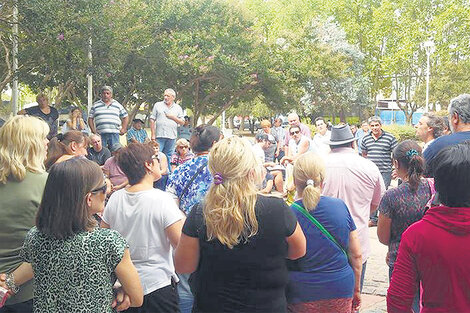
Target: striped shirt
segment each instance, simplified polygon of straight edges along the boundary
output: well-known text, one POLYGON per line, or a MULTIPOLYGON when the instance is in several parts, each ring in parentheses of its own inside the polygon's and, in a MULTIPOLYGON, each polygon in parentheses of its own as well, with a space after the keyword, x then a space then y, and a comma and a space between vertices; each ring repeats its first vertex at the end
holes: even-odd
POLYGON ((94 120, 96 132, 100 134, 113 133, 119 133, 121 128, 121 119, 126 117, 128 114, 124 107, 120 103, 113 99, 109 106, 105 104, 102 100, 100 100, 94 103, 89 113, 89 118, 95 119, 94 120))
POLYGON ((382 133, 378 139, 373 138, 372 132, 364 136, 362 141, 361 146, 362 151, 367 153, 367 158, 376 164, 382 174, 383 173, 392 172, 392 163, 391 154, 393 150, 397 145, 397 141, 395 137, 390 133, 386 132, 382 130, 382 133))

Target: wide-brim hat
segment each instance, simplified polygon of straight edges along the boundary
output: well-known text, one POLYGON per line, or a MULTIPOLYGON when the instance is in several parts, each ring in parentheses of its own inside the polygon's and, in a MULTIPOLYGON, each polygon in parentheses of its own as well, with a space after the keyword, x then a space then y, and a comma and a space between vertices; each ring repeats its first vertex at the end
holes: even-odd
POLYGON ((355 136, 352 133, 348 124, 345 124, 341 125, 332 126, 330 139, 326 143, 330 145, 340 145, 352 142, 356 140, 355 136))
POLYGON ((143 124, 144 124, 144 121, 142 119, 138 118, 134 118, 133 121, 133 123, 139 122, 143 124))

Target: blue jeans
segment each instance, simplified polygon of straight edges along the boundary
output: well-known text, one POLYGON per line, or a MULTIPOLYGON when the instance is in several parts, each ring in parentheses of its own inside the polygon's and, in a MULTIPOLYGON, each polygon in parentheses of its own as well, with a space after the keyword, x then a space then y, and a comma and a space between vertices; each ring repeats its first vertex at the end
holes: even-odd
POLYGON ((176 139, 172 139, 168 138, 157 137, 156 139, 159 144, 160 148, 160 152, 164 153, 167 157, 169 163, 171 156, 173 153, 175 149, 175 145, 176 139))
POLYGON ((188 280, 189 280, 190 274, 178 274, 178 276, 180 280, 177 286, 178 293, 179 297, 179 306, 181 313, 191 313, 193 305, 194 299, 192 292, 191 292, 188 280))
POLYGON ((119 134, 117 133, 103 133, 101 134, 100 134, 102 141, 102 143, 103 147, 107 147, 110 151, 111 150, 114 144, 120 143, 119 136, 119 134))
MULTIPOLYGON (((385 187, 387 190, 391 183, 391 172, 381 172, 381 174, 383 178, 385 186, 385 187)), ((372 222, 377 223, 378 219, 378 212, 377 210, 371 214, 370 219, 372 222)))
POLYGON ((364 282, 365 274, 367 263, 367 261, 362 264, 361 281, 360 286, 361 294, 362 292, 364 282))

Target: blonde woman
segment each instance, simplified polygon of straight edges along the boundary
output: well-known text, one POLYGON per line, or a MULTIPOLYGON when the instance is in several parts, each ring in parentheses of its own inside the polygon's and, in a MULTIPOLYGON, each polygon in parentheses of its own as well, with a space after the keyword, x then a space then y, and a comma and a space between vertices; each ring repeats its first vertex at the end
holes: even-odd
POLYGON ((289 282, 286 292, 290 312, 328 312, 345 313, 357 310, 360 305, 360 282, 362 266, 359 240, 355 231, 356 227, 347 207, 342 200, 321 195, 321 188, 325 175, 325 170, 322 158, 311 151, 299 157, 294 166, 294 181, 299 199, 293 203, 291 207, 296 216, 307 239, 307 251, 305 256, 295 261, 288 261, 289 275, 289 282))
POLYGON ((183 233, 175 254, 175 266, 178 273, 192 273, 198 268, 192 287, 195 298, 193 312, 286 312, 285 290, 287 273, 285 258, 296 259, 305 254, 305 238, 294 215, 281 199, 262 196, 257 194, 257 185, 262 177, 256 169, 262 169, 248 141, 237 137, 230 137, 215 144, 210 152, 208 166, 214 180, 204 200, 192 209, 183 227, 183 233))
MULTIPOLYGON (((9 119, 0 130, 0 206, 1 210, 0 219, 0 273, 11 272, 21 265, 22 261, 19 255, 25 237, 28 231, 35 223, 35 218, 43 192, 47 177, 44 166, 47 148, 49 128, 47 123, 36 117, 19 115, 9 119)), ((16 312, 31 312, 33 295, 32 282, 24 285, 18 293, 8 299, 2 310, 16 312)))

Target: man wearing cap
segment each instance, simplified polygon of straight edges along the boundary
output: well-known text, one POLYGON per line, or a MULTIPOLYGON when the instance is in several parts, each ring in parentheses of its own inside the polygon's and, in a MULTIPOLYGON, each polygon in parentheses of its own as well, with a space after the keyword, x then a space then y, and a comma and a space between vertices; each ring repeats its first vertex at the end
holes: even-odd
POLYGON ((326 172, 326 176, 322 191, 322 195, 339 198, 344 201, 349 209, 357 228, 357 232, 361 243, 363 269, 361 279, 361 289, 363 282, 367 259, 370 253, 370 246, 368 228, 368 223, 371 212, 376 211, 382 196, 386 190, 381 173, 376 165, 371 161, 358 155, 354 148, 354 142, 356 139, 353 135, 348 125, 340 125, 332 127, 331 137, 328 143, 330 145, 331 151, 325 162, 326 172))
POLYGON ((157 140, 160 146, 160 151, 164 153, 169 160, 173 152, 177 136, 177 129, 178 125, 185 125, 184 116, 182 108, 178 104, 174 102, 177 93, 172 89, 166 89, 164 92, 164 100, 160 102, 155 103, 150 116, 151 140, 157 140))
POLYGON ((133 126, 128 130, 127 135, 127 142, 128 144, 133 143, 146 143, 149 141, 147 133, 145 129, 143 129, 144 121, 138 118, 133 119, 133 126))
POLYGON ((127 132, 128 118, 128 114, 124 107, 117 101, 113 97, 113 89, 109 86, 103 86, 101 89, 101 99, 94 103, 89 113, 88 124, 91 132, 100 134, 104 146, 110 149, 119 142, 119 135, 123 135, 127 132))

